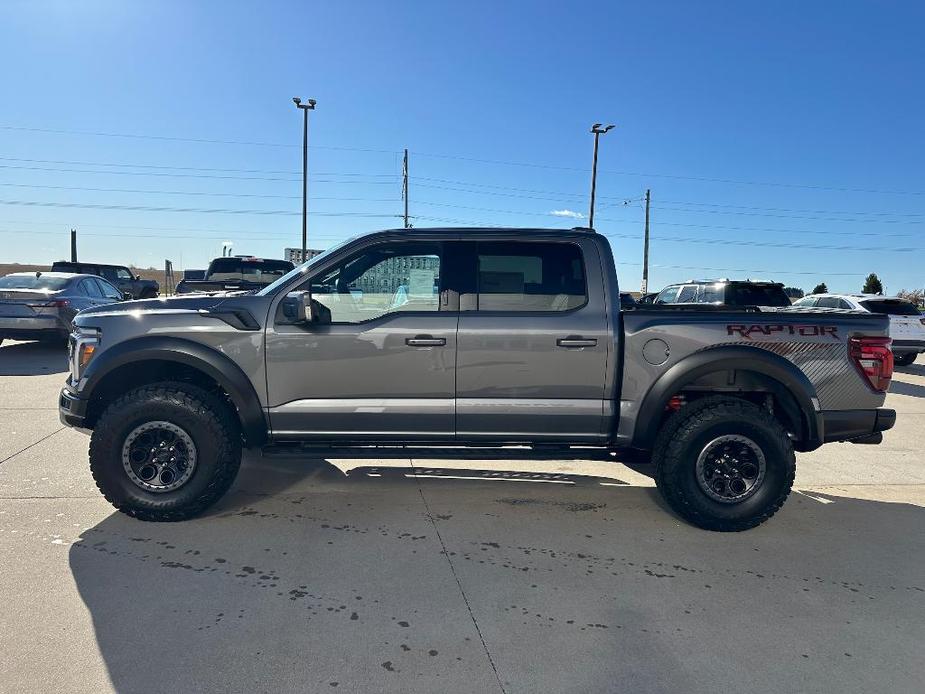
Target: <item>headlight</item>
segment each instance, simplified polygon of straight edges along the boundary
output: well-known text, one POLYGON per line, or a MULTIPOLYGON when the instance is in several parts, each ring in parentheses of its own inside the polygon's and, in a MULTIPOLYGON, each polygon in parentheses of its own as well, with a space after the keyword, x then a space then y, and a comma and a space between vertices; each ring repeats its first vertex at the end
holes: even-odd
POLYGON ((69 357, 71 376, 71 382, 76 385, 82 376, 86 367, 93 358, 98 350, 100 341, 100 335, 98 330, 79 329, 70 336, 69 347, 69 357))

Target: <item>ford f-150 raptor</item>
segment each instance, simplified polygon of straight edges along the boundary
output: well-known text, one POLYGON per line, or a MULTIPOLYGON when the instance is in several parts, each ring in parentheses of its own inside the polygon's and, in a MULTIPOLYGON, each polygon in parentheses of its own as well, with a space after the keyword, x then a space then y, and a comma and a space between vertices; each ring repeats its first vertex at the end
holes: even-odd
POLYGON ((70 374, 58 402, 63 423, 90 431, 90 469, 102 493, 119 510, 143 520, 182 520, 200 513, 224 494, 236 477, 243 448, 291 442, 345 445, 562 446, 562 455, 588 456, 588 446, 607 452, 634 449, 650 452, 657 486, 672 509, 692 523, 712 530, 737 531, 761 524, 782 506, 795 479, 795 451, 810 451, 829 441, 879 442, 894 422, 896 412, 882 408, 893 367, 885 316, 851 311, 827 312, 788 308, 650 306, 621 311, 613 254, 604 236, 590 230, 494 229, 417 229, 378 232, 352 239, 303 264, 255 294, 198 295, 127 303, 79 312, 70 344, 70 374))

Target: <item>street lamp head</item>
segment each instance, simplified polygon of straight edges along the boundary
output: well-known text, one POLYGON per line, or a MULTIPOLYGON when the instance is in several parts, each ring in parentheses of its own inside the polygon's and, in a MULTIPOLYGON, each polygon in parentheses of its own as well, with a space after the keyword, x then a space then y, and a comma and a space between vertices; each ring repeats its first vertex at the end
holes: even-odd
POLYGON ((298 106, 301 104, 301 99, 298 97, 293 97, 292 101, 298 106))
POLYGON ((307 103, 303 104, 301 99, 298 97, 293 97, 293 101, 298 108, 306 110, 314 110, 316 103, 317 103, 315 99, 307 99, 307 103))
POLYGON ((593 124, 590 132, 596 134, 603 134, 609 131, 615 127, 612 123, 603 128, 601 122, 593 124))

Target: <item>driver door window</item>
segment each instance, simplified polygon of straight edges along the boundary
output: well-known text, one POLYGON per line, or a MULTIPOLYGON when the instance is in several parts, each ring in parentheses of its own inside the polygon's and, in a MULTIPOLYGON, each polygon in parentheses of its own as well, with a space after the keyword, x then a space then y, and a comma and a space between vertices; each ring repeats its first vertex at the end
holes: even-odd
POLYGON ((392 313, 405 312, 435 312, 440 310, 440 283, 441 261, 439 244, 430 243, 402 243, 369 249, 315 278, 311 282, 312 298, 331 310, 331 323, 363 323, 392 313))

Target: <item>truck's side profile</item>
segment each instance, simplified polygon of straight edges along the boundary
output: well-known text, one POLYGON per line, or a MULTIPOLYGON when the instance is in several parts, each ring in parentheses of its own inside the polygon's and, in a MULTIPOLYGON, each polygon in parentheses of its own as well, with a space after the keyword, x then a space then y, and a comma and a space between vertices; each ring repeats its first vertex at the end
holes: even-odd
POLYGON ((690 521, 711 529, 740 530, 759 524, 780 508, 794 479, 794 450, 811 450, 829 441, 852 440, 875 443, 893 423, 894 412, 881 408, 893 369, 885 318, 871 314, 664 308, 621 311, 613 256, 605 238, 588 230, 433 229, 378 232, 348 242, 317 257, 253 295, 188 296, 78 314, 71 346, 71 375, 61 395, 61 421, 91 431, 90 466, 103 493, 119 509, 142 519, 177 520, 197 514, 227 491, 238 469, 241 447, 288 441, 349 444, 573 445, 651 450, 658 484, 671 506, 690 521))

